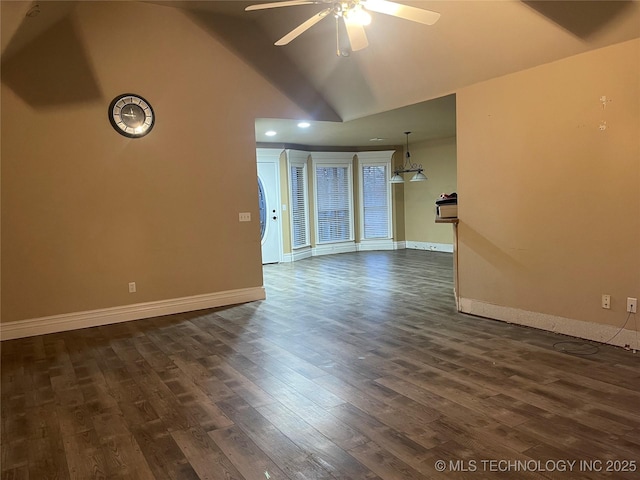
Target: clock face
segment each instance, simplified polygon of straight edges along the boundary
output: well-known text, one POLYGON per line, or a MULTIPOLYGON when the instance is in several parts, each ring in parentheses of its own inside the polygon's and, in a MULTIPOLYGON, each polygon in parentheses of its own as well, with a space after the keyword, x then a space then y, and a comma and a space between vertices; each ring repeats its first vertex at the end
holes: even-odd
POLYGON ((124 94, 117 97, 112 101, 109 107, 109 118, 112 125, 117 132, 125 136, 133 138, 141 137, 149 133, 154 124, 154 115, 153 110, 147 101, 135 94, 124 94))

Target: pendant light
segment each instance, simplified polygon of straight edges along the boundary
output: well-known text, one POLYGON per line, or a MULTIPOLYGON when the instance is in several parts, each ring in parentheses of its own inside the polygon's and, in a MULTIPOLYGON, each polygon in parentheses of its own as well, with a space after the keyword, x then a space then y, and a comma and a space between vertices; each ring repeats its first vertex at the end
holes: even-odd
POLYGON ((407 131, 403 133, 406 135, 406 153, 405 162, 402 168, 394 171, 394 174, 390 181, 393 184, 404 183, 404 179, 402 175, 404 173, 414 172, 415 174, 410 181, 415 182, 426 181, 427 179, 423 172, 423 168, 421 164, 415 164, 411 163, 411 156, 409 150, 409 141, 408 139, 411 132, 407 131))

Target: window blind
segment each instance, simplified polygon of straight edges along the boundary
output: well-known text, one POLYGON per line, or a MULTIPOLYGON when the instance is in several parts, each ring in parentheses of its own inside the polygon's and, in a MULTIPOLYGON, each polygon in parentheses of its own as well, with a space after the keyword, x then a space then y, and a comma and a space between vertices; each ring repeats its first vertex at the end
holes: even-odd
POLYGON ((323 243, 346 241, 351 240, 351 227, 352 221, 350 207, 350 187, 349 168, 345 166, 317 166, 316 171, 317 218, 318 226, 318 242, 323 243))
POLYGON ((389 238, 389 216, 388 193, 389 184, 387 178, 387 165, 363 165, 362 175, 363 181, 363 208, 364 230, 364 239, 370 239, 389 238))
POLYGON ((292 165, 290 170, 291 192, 291 212, 293 236, 293 248, 303 247, 308 245, 307 218, 307 209, 305 191, 305 185, 306 181, 305 176, 304 166, 300 165, 292 165))

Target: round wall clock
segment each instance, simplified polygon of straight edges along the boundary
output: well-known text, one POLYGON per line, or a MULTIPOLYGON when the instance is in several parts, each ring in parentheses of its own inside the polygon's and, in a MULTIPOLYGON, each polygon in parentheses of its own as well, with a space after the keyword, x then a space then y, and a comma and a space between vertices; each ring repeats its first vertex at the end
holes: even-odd
POLYGON ((110 122, 117 132, 127 137, 134 138, 142 137, 150 132, 153 127, 155 118, 153 110, 151 106, 145 99, 138 95, 132 94, 123 94, 114 98, 109 107, 108 113, 110 122))

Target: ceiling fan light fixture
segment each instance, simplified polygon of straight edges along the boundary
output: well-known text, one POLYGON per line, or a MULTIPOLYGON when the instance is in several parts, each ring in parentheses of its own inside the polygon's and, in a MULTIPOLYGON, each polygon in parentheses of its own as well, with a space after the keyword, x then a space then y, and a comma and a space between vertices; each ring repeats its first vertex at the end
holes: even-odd
POLYGON ((366 26, 371 24, 372 19, 370 14, 365 10, 361 4, 357 4, 345 12, 345 17, 347 21, 353 22, 362 26, 366 26))
POLYGON ((364 49, 369 45, 363 27, 371 23, 371 12, 384 14, 427 25, 433 25, 440 17, 439 13, 429 10, 402 4, 387 0, 280 0, 266 3, 246 6, 245 11, 261 10, 302 5, 323 5, 327 7, 317 13, 284 36, 275 42, 276 47, 288 44, 323 19, 332 16, 336 18, 336 37, 340 30, 338 20, 345 24, 350 45, 350 50, 343 50, 338 40, 337 56, 349 56, 349 53, 364 49))
POLYGON ((384 1, 378 0, 366 0, 366 5, 371 8, 380 13, 395 16, 400 9, 400 5, 393 2, 384 1))

